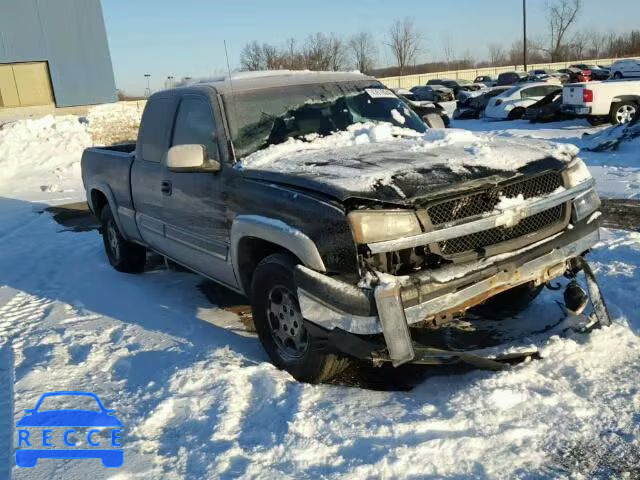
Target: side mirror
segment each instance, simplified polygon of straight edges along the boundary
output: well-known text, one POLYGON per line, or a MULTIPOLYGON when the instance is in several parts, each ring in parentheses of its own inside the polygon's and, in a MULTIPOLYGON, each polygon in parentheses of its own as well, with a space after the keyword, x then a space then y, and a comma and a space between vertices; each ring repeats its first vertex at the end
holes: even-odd
POLYGON ((169 170, 176 172, 216 172, 220 170, 220 163, 215 160, 209 159, 207 154, 206 149, 203 145, 195 144, 189 144, 185 145, 177 145, 170 148, 167 157, 167 166, 169 170))

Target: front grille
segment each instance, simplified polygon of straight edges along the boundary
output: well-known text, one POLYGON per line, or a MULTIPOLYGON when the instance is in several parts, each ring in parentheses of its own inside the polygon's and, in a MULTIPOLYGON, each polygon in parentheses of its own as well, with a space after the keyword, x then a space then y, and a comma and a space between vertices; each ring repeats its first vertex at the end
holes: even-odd
POLYGON ((490 187, 464 196, 451 199, 427 207, 427 212, 433 225, 437 226, 490 212, 494 210, 499 201, 499 197, 515 197, 521 194, 526 199, 550 194, 563 185, 561 173, 555 171, 551 171, 534 177, 527 177, 523 179, 490 187))
POLYGON ((440 242, 439 246, 441 253, 445 256, 451 256, 469 251, 476 251, 485 247, 511 240, 540 231, 545 228, 563 221, 565 217, 565 204, 554 207, 534 215, 525 218, 516 225, 512 227, 498 227, 482 231, 456 238, 440 242))

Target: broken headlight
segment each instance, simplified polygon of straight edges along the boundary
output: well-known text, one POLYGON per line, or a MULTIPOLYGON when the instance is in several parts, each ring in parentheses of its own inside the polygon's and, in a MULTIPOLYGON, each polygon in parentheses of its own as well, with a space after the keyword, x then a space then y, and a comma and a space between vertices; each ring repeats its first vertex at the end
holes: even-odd
POLYGON ((600 207, 601 203, 600 199, 595 189, 592 188, 574 199, 573 204, 574 208, 573 213, 573 222, 579 222, 595 211, 600 207))
POLYGON ((421 227, 415 212, 408 210, 357 210, 349 213, 347 217, 351 227, 355 241, 359 244, 374 243, 409 236, 416 235, 422 233, 421 227))

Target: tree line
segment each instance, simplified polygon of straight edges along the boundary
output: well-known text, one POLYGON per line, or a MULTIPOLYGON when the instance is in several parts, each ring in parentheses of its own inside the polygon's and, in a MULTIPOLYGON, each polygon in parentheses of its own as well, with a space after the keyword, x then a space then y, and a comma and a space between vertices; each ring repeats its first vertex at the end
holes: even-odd
MULTIPOLYGON (((487 45, 487 57, 481 61, 474 60, 469 50, 457 53, 451 33, 446 35, 440 46, 428 40, 412 18, 407 17, 393 22, 383 38, 378 39, 368 31, 359 32, 349 37, 344 37, 334 33, 317 32, 309 35, 302 41, 292 38, 287 39, 282 46, 252 41, 244 45, 240 57, 240 69, 245 71, 282 69, 335 71, 352 69, 378 76, 391 76, 493 66, 522 65, 524 58, 523 40, 518 40, 508 45, 494 43, 487 45), (384 47, 394 59, 394 66, 379 68, 379 46, 384 47), (419 57, 428 51, 433 55, 437 48, 442 48, 440 61, 418 64, 419 57)), ((640 29, 629 32, 602 32, 577 28, 583 7, 583 0, 549 0, 546 4, 546 32, 530 38, 527 43, 527 63, 560 62, 570 60, 626 57, 640 55, 640 29)))

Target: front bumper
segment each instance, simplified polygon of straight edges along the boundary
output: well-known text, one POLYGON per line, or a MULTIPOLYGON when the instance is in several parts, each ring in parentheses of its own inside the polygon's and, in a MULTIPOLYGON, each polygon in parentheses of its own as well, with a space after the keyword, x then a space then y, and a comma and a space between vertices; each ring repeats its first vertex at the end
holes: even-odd
POLYGON ((464 267, 453 265, 434 271, 424 271, 414 275, 403 277, 384 276, 384 281, 373 289, 357 287, 318 273, 302 266, 297 267, 296 278, 300 306, 305 319, 325 331, 337 331, 360 335, 383 334, 390 357, 395 366, 412 360, 414 356, 409 330, 410 326, 425 320, 438 320, 481 303, 492 296, 519 285, 530 282, 545 283, 565 272, 567 261, 587 251, 600 240, 598 222, 586 220, 554 236, 510 254, 501 255, 468 264, 464 267))

